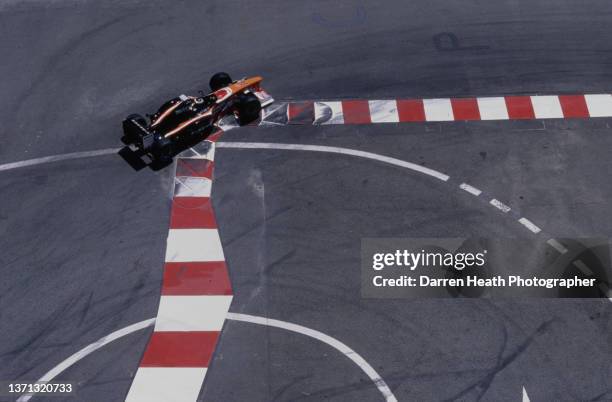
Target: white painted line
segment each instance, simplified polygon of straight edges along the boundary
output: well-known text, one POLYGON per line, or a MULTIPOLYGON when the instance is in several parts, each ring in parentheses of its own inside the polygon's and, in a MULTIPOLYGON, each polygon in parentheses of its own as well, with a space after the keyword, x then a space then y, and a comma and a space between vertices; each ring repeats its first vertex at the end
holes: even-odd
POLYGON ((452 109, 451 100, 448 98, 439 98, 437 99, 423 99, 423 103, 426 119, 428 121, 454 121, 454 114, 452 109))
MULTIPOLYGON (((176 184, 176 180, 172 180, 170 186, 169 184, 168 199, 173 200, 176 184)), ((172 172, 168 177, 176 177, 177 167, 177 159, 179 158, 175 158, 173 161, 171 166, 172 172)))
POLYGON ((548 244, 562 254, 564 254, 568 251, 566 247, 558 241, 556 239, 552 239, 552 238, 548 240, 547 243, 548 244))
POLYGON ((399 123, 399 117, 396 100, 369 100, 369 107, 370 115, 372 123, 399 123))
POLYGON ((187 176, 179 176, 174 178, 176 182, 174 194, 175 197, 210 197, 212 185, 212 181, 208 178, 187 176))
POLYGON ((510 207, 500 201, 496 199, 492 199, 490 202, 490 204, 505 213, 509 212, 511 209, 510 207))
POLYGON ((127 402, 192 402, 196 401, 208 368, 196 367, 139 367, 133 380, 128 394, 125 400, 127 402))
POLYGON ((215 147, 215 143, 209 140, 206 140, 201 143, 189 148, 178 155, 177 154, 177 158, 186 159, 201 159, 208 160, 212 162, 214 161, 215 147))
POLYGON ((593 275, 593 271, 583 262, 581 260, 577 260, 573 262, 573 265, 577 267, 584 275, 589 276, 593 275))
POLYGON ((217 229, 170 229, 168 234, 165 262, 219 261, 224 261, 224 256, 221 243, 217 229))
POLYGON ((270 149, 300 151, 309 151, 331 153, 340 154, 364 158, 374 160, 381 162, 408 169, 430 176, 443 181, 448 181, 449 176, 435 170, 427 168, 417 164, 373 153, 345 148, 337 147, 314 145, 292 144, 267 143, 231 142, 220 142, 216 144, 220 148, 249 149, 270 149))
POLYGON ((313 123, 314 125, 321 124, 325 125, 328 124, 343 124, 344 122, 343 111, 342 106, 342 102, 338 101, 331 101, 329 102, 314 102, 314 107, 315 119, 313 123))
MULTIPOLYGON (((4 171, 31 166, 43 164, 78 159, 116 154, 122 149, 120 148, 109 148, 99 150, 78 152, 55 155, 37 158, 15 162, 3 164, 0 165, 0 171, 4 171)), ((203 156, 205 159, 212 160, 214 159, 214 144, 213 142, 212 153, 203 156)))
POLYGON ((47 163, 76 159, 101 156, 105 155, 116 154, 121 148, 113 148, 111 149, 104 149, 92 151, 77 152, 58 155, 55 155, 32 159, 9 163, 0 165, 0 171, 4 171, 47 163))
POLYGON ((323 333, 300 325, 278 320, 244 314, 228 313, 227 319, 232 320, 279 328, 311 337, 320 341, 336 349, 353 362, 372 380, 387 402, 397 402, 397 399, 386 383, 373 367, 362 357, 349 347, 340 341, 330 336, 323 333))
POLYGON ((459 187, 465 191, 475 196, 479 196, 482 192, 481 190, 466 183, 462 183, 459 187))
POLYGON ((187 296, 182 295, 178 296, 161 296, 155 329, 156 332, 177 331, 221 331, 225 318, 230 306, 233 296, 229 295, 221 295, 187 296))
POLYGON ((522 402, 530 402, 530 400, 525 388, 526 387, 523 387, 522 392, 522 402))
MULTIPOLYGON (((209 140, 205 140, 204 143, 206 143, 207 147, 204 153, 202 154, 196 152, 199 158, 208 160, 212 162, 213 161, 214 161, 215 152, 215 148, 216 148, 215 142, 209 140)), ((195 148, 194 151, 195 153, 195 148)))
POLYGON ((534 112, 536 119, 553 118, 562 118, 564 117, 560 102, 558 96, 530 96, 533 107, 534 112))
POLYGON ((204 157, 210 161, 214 161, 215 156, 216 144, 215 142, 209 141, 205 141, 209 143, 209 148, 208 148, 204 157))
POLYGON ((508 120, 509 118, 507 108, 504 97, 486 97, 484 98, 477 98, 477 101, 481 118, 481 120, 508 120))
POLYGON ((608 94, 594 94, 592 95, 584 95, 585 99, 589 113, 590 117, 612 117, 612 95, 608 94))
MULTIPOLYGON (((302 334, 314 338, 331 346, 342 353, 366 373, 383 395, 388 402, 398 402, 386 383, 369 363, 346 345, 332 337, 315 330, 295 324, 263 317, 242 314, 228 313, 226 318, 232 320, 279 328, 302 334)), ((155 317, 129 326, 114 332, 83 348, 56 366, 37 381, 40 382, 49 382, 78 361, 100 348, 111 342, 124 336, 145 328, 155 323, 155 317)), ((139 372, 144 369, 138 380, 137 388, 150 385, 152 381, 157 383, 156 379, 160 378, 156 373, 161 373, 161 371, 151 374, 145 372, 149 369, 144 367, 138 369, 135 379, 139 376, 139 372)), ((195 383, 196 374, 184 372, 183 378, 189 377, 190 384, 195 383)), ((31 395, 24 394, 16 401, 25 402, 30 401, 31 395)), ((132 402, 141 402, 141 399, 126 399, 132 402)), ((177 368, 166 368, 170 370, 177 370, 177 368)), ((157 401, 154 399, 147 399, 146 401, 157 401)), ((163 400, 176 400, 172 398, 163 400)), ((162 393, 167 392, 163 389, 162 393)), ((206 374, 205 370, 202 375, 206 374)), ((198 386, 198 394, 200 389, 198 386)))
POLYGON ((202 154, 200 154, 200 153, 196 151, 194 147, 190 147, 192 148, 189 148, 192 152, 196 154, 198 159, 201 158, 202 158, 202 154))
POLYGON ((532 232, 537 234, 538 233, 542 230, 528 219, 523 217, 518 220, 519 222, 532 232))
MULTIPOLYGON (((93 343, 88 345, 75 353, 54 367, 40 378, 39 378, 37 382, 50 382, 57 376, 83 358, 113 341, 132 333, 145 328, 154 324, 156 318, 152 318, 131 325, 122 329, 116 331, 100 339, 93 343)), ((28 402, 34 394, 24 394, 17 399, 17 402, 28 402)))

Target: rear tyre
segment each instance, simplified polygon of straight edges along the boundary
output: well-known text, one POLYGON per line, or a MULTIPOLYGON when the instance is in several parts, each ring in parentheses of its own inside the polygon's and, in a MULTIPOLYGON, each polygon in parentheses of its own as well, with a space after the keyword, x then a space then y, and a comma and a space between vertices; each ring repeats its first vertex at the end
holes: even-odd
POLYGON ((209 84, 210 87, 213 92, 225 87, 232 83, 232 79, 231 79, 230 75, 224 72, 220 72, 215 74, 211 77, 209 84))
POLYGON ((257 97, 253 93, 249 93, 240 95, 238 102, 238 119, 240 125, 246 125, 254 121, 259 118, 260 113, 261 109, 261 105, 257 97))

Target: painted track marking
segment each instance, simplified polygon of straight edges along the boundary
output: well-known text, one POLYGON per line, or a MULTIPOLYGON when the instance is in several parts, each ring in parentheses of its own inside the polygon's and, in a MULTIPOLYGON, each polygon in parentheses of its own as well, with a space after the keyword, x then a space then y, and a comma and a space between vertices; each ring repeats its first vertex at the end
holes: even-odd
POLYGON ((511 208, 502 202, 494 198, 490 200, 490 204, 501 211, 505 213, 509 212, 511 209, 511 208))
POLYGON ((174 187, 172 199, 170 226, 167 238, 163 281, 155 326, 126 397, 127 402, 164 402, 169 400, 189 402, 197 399, 206 376, 233 297, 229 277, 211 200, 214 166, 215 143, 207 139, 203 144, 208 145, 205 153, 190 149, 197 157, 188 157, 186 152, 176 159, 174 187))
POLYGON ((300 151, 309 151, 341 154, 369 159, 412 170, 435 178, 442 181, 448 181, 449 176, 438 171, 413 163, 390 157, 364 151, 338 147, 315 145, 269 143, 239 142, 219 142, 216 147, 223 148, 237 148, 260 149, 270 149, 300 151))
POLYGON ((277 107, 272 113, 264 112, 260 125, 307 124, 311 125, 344 124, 366 124, 389 123, 466 121, 561 119, 581 119, 607 117, 612 117, 612 96, 608 94, 576 94, 569 95, 500 96, 494 97, 446 98, 424 99, 389 99, 383 100, 351 99, 327 101, 276 101, 277 107), (286 113, 278 113, 281 109, 286 113))
POLYGON ((524 386, 522 389, 522 402, 530 402, 530 400, 526 390, 524 386))
POLYGON ((357 365, 373 382, 382 394, 387 402, 398 402, 396 398, 386 383, 372 366, 361 356, 352 349, 340 341, 319 331, 308 328, 300 325, 278 320, 250 315, 234 313, 228 313, 227 319, 232 320, 279 328, 311 337, 320 341, 332 347, 340 352, 357 365))
MULTIPOLYGON (((310 151, 328 153, 334 153, 364 158, 373 160, 412 170, 435 178, 445 182, 449 180, 450 176, 438 171, 409 162, 373 153, 346 148, 316 145, 294 144, 272 143, 234 142, 218 142, 217 147, 222 148, 245 149, 268 149, 279 150, 302 151, 310 151)), ((524 227, 534 234, 538 234, 541 230, 537 225, 525 218, 520 218, 516 220, 524 227)), ((511 207, 493 197, 488 203, 503 213, 507 213, 511 211, 511 207)), ((458 186, 463 190, 475 196, 479 196, 483 191, 466 183, 463 183, 458 186)), ((551 246, 550 242, 546 242, 551 246)))
POLYGON ((463 190, 477 197, 483 192, 479 189, 466 183, 462 183, 459 187, 463 190))
MULTIPOLYGON (((337 339, 316 330, 296 324, 284 321, 258 316, 234 313, 228 313, 226 318, 230 320, 278 328, 297 333, 313 338, 330 346, 339 351, 361 369, 372 381, 384 397, 386 402, 397 402, 397 399, 386 383, 374 368, 360 355, 352 349, 337 339)), ((39 379, 37 382, 50 381, 59 375, 64 371, 88 355, 113 341, 137 331, 146 328, 155 324, 156 318, 152 318, 137 323, 116 331, 83 348, 56 366, 39 379)), ((27 402, 36 394, 24 394, 18 398, 17 402, 27 402)))
POLYGON ((30 166, 61 161, 108 155, 117 153, 122 148, 113 148, 109 149, 105 149, 90 151, 77 152, 54 155, 43 157, 26 160, 3 164, 0 165, 0 171, 6 171, 30 166))
MULTIPOLYGON (((122 337, 155 324, 155 318, 151 318, 134 324, 114 332, 81 349, 60 363, 42 376, 37 382, 50 382, 64 371, 72 366, 80 360, 97 350, 110 343, 122 337)), ((17 402, 28 402, 34 394, 24 394, 17 399, 17 402)))
POLYGON ((539 227, 529 220, 527 218, 521 217, 518 221, 529 230, 532 232, 537 234, 537 233, 541 232, 541 229, 539 227))
POLYGON ((559 253, 564 254, 568 251, 566 247, 562 245, 559 241, 553 238, 547 240, 547 244, 548 244, 559 252, 559 253))

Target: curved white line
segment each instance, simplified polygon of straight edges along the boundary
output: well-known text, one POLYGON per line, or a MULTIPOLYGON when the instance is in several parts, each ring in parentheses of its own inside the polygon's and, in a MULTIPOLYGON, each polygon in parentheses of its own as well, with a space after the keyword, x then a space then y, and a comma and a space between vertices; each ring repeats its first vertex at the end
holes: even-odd
MULTIPOLYGON (((246 149, 271 149, 301 151, 308 151, 334 153, 359 157, 378 161, 405 168, 425 174, 446 182, 450 177, 438 171, 431 169, 409 162, 373 153, 345 148, 337 147, 314 145, 267 143, 235 142, 217 142, 217 147, 223 148, 246 149)), ((524 216, 516 220, 532 233, 537 234, 543 230, 524 216)), ((492 199, 489 204, 505 213, 509 212, 511 208, 500 201, 496 199, 492 199)), ((483 191, 463 182, 459 187, 475 196, 479 196, 483 191)), ((551 239, 546 242, 562 254, 567 251, 564 246, 554 239, 551 239)), ((612 294, 612 290, 603 287, 603 291, 605 295, 612 294)), ((608 300, 612 302, 612 297, 606 296, 608 300)))
MULTIPOLYGON (((443 181, 447 181, 449 176, 435 170, 427 168, 417 164, 369 152, 337 147, 313 145, 289 144, 265 143, 230 142, 218 142, 217 146, 224 148, 276 149, 285 150, 311 151, 342 154, 370 159, 416 171, 436 178, 443 181)), ((41 164, 74 159, 99 156, 111 154, 118 152, 121 148, 114 148, 92 151, 88 151, 49 156, 5 164, 0 165, 0 171, 4 171, 41 164)))
MULTIPOLYGON (((226 318, 230 320, 245 322, 284 329, 293 332, 299 333, 316 339, 334 348, 342 353, 364 371, 377 387, 385 398, 385 402, 397 402, 396 398, 386 383, 369 363, 353 350, 343 343, 336 339, 321 332, 296 324, 264 317, 234 313, 228 313, 226 318)), ((155 323, 155 317, 129 326, 114 332, 83 348, 53 368, 39 379, 38 382, 48 382, 52 380, 64 371, 86 356, 115 340, 152 325, 155 323)), ((28 402, 34 394, 24 394, 17 399, 17 402, 28 402)))
POLYGON ((233 142, 217 142, 218 148, 237 148, 260 149, 271 149, 320 152, 342 154, 374 160, 408 169, 422 173, 443 181, 447 181, 449 176, 435 170, 427 168, 417 164, 390 157, 385 156, 369 152, 345 148, 328 146, 295 144, 267 143, 233 142))
POLYGON ((330 346, 339 351, 352 361, 371 379, 382 394, 387 402, 397 402, 396 398, 386 383, 371 365, 362 357, 349 347, 340 341, 323 333, 297 324, 263 317, 234 313, 228 313, 227 319, 232 320, 279 328, 311 337, 316 339, 330 346))
MULTIPOLYGON (((52 380, 67 369, 83 358, 111 342, 134 332, 145 328, 154 324, 156 318, 152 318, 137 323, 116 331, 102 338, 78 351, 57 365, 41 377, 37 382, 48 382, 52 380)), ((34 394, 24 394, 17 399, 17 402, 27 402, 34 394)))
MULTIPOLYGON (((290 144, 264 143, 234 142, 218 142, 217 145, 222 148, 247 149, 272 149, 287 150, 310 151, 343 154, 375 160, 419 172, 436 178, 443 181, 448 181, 450 177, 438 171, 431 169, 409 162, 373 153, 345 148, 314 145, 290 144)), ((92 151, 78 152, 60 155, 56 155, 0 165, 0 171, 8 170, 45 163, 73 159, 106 155, 118 152, 120 148, 92 151)), ((468 184, 464 183, 459 187, 477 197, 482 191, 468 184)), ((547 243, 563 254, 562 247, 555 239, 551 239, 547 243)), ((519 220, 521 224, 534 233, 538 233, 541 229, 534 225, 532 229, 519 220)), ((493 206, 500 208, 494 203, 498 203, 509 209, 509 207, 493 198, 493 206)), ((502 212, 507 212, 502 208, 502 212)))
POLYGON ((121 149, 119 148, 115 148, 111 149, 106 149, 91 151, 77 152, 43 157, 4 164, 0 165, 0 171, 4 171, 41 164, 54 162, 75 159, 100 156, 116 153, 121 149))

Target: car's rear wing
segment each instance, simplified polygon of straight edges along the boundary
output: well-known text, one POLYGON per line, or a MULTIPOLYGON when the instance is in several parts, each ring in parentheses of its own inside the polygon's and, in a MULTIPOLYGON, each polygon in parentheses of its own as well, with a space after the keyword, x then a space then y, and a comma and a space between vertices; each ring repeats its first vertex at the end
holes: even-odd
POLYGON ((140 149, 144 151, 148 150, 153 144, 154 140, 154 135, 147 130, 142 124, 138 117, 133 117, 131 116, 123 121, 123 127, 125 143, 137 145, 136 146, 140 149))

